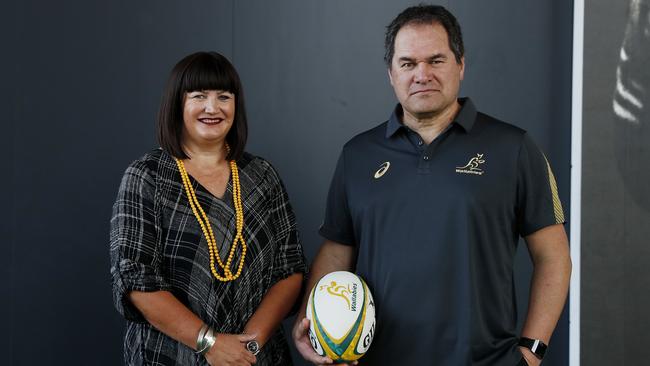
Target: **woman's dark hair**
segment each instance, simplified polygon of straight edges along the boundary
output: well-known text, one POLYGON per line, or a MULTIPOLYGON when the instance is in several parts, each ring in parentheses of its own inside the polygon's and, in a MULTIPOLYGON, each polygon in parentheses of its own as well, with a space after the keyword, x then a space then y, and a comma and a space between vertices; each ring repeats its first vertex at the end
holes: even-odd
POLYGON ((461 28, 457 20, 452 13, 442 6, 421 4, 419 5, 410 7, 401 12, 387 27, 385 38, 385 54, 384 59, 389 69, 390 69, 394 52, 394 45, 396 36, 399 30, 406 25, 415 24, 426 24, 437 23, 443 26, 447 33, 448 37, 449 46, 455 57, 456 61, 460 64, 461 60, 464 55, 464 48, 461 28))
POLYGON ((182 142, 184 97, 186 92, 205 90, 220 90, 232 93, 235 97, 235 113, 233 125, 225 138, 230 148, 227 160, 238 160, 243 154, 247 138, 247 120, 242 86, 238 73, 230 62, 223 56, 216 52, 197 52, 185 57, 174 66, 167 82, 162 99, 157 122, 157 131, 158 141, 163 150, 177 158, 184 159, 189 158, 182 147, 182 142))

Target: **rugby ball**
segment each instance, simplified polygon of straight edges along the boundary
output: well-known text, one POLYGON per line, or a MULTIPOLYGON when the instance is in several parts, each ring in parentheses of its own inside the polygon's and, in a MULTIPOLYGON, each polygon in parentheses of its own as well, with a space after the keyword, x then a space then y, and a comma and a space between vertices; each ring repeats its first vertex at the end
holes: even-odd
POLYGON ((344 271, 338 271, 327 274, 319 280, 310 292, 305 316, 310 320, 309 338, 313 348, 317 354, 331 358, 335 362, 347 362, 359 359, 368 351, 375 332, 375 305, 371 293, 362 278, 350 272, 344 271))

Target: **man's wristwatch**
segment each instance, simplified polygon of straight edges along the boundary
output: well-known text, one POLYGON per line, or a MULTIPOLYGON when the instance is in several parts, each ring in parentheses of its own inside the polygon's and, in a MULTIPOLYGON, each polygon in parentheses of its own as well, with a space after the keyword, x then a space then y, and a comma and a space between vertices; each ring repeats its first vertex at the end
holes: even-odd
POLYGON ((256 340, 252 340, 246 343, 246 349, 254 355, 256 355, 260 352, 261 348, 259 344, 256 340))
POLYGON ((547 345, 540 340, 523 337, 520 337, 518 345, 529 349, 539 360, 543 359, 547 349, 547 345))

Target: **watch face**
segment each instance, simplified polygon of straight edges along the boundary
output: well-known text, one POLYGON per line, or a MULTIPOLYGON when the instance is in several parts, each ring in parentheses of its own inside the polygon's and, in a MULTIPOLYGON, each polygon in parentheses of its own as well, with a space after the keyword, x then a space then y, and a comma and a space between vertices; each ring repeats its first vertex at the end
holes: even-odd
POLYGON ((252 353, 253 355, 257 355, 260 351, 260 347, 258 342, 254 340, 246 343, 246 347, 248 351, 252 353))

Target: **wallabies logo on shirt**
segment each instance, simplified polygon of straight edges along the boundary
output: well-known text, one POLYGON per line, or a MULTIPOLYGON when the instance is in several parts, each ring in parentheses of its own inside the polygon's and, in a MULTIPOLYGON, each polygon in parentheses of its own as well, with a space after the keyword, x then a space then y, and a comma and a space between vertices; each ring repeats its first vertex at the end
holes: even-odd
POLYGON ((484 171, 478 166, 486 162, 483 157, 484 154, 478 154, 477 152, 477 156, 471 158, 465 166, 457 167, 455 171, 458 173, 468 174, 483 175, 484 171))

